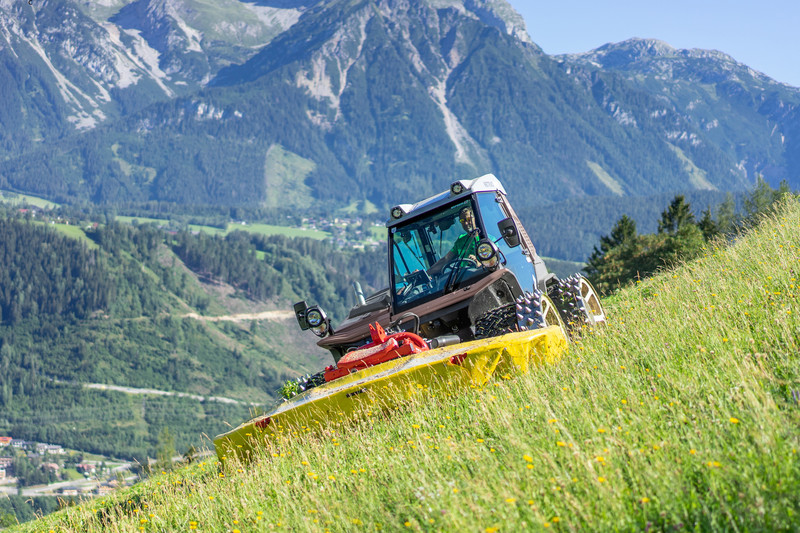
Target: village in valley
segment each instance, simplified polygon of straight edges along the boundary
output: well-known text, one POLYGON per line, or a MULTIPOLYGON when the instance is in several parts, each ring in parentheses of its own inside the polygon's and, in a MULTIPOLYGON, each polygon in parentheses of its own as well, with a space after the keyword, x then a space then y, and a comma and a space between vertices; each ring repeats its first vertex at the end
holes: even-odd
MULTIPOLYGON (((193 233, 207 233, 213 235, 224 235, 233 231, 242 231, 270 235, 284 235, 294 237, 305 237, 327 241, 342 249, 363 250, 376 250, 385 240, 385 224, 379 215, 373 213, 368 217, 349 215, 342 216, 322 215, 310 217, 288 217, 277 225, 264 224, 242 219, 232 219, 222 227, 192 224, 188 226, 193 233)), ((58 206, 35 197, 23 196, 17 210, 20 214, 55 227, 59 231, 75 238, 77 231, 95 229, 99 223, 73 220, 67 217, 55 215, 51 211, 58 206), (40 205, 30 204, 29 201, 40 205)), ((184 225, 173 220, 146 217, 124 216, 120 215, 113 218, 119 222, 135 224, 153 224, 166 231, 173 234, 184 225)), ((19 195, 0 190, 0 202, 17 199, 19 195)))
POLYGON ((0 436, 0 493, 33 496, 59 495, 63 496, 100 495, 106 494, 120 487, 133 484, 139 477, 134 473, 136 464, 128 461, 113 459, 66 449, 59 445, 16 439, 10 436, 0 436))

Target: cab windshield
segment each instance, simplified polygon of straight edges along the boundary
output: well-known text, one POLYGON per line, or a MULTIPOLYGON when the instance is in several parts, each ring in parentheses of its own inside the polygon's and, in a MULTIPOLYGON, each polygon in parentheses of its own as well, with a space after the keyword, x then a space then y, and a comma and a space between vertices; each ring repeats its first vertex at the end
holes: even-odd
POLYGON ((395 309, 401 310, 453 291, 487 272, 479 263, 476 256, 477 244, 483 233, 470 198, 428 216, 391 229, 392 267, 392 281, 395 309))

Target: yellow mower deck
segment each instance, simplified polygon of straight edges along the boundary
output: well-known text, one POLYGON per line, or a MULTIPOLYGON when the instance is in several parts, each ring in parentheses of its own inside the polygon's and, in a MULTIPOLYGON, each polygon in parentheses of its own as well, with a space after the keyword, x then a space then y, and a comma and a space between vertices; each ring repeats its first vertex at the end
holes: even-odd
POLYGON ((502 375, 529 371, 531 367, 557 361, 567 349, 567 340, 562 329, 556 326, 474 341, 427 351, 373 366, 309 390, 276 407, 273 411, 256 417, 213 439, 217 455, 222 462, 231 457, 248 460, 258 444, 279 436, 324 427, 330 422, 348 420, 354 413, 389 408, 424 391, 428 393, 446 392, 455 388, 484 385, 494 374, 502 375))

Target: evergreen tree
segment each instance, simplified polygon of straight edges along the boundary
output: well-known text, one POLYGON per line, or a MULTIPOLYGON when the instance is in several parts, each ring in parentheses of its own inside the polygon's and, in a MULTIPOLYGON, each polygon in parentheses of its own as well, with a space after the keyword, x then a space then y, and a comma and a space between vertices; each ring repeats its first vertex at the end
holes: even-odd
POLYGON ((635 242, 637 237, 636 222, 625 214, 616 222, 609 235, 600 237, 600 245, 599 249, 595 246, 591 256, 590 256, 584 269, 589 276, 596 274, 601 266, 605 255, 614 248, 627 244, 631 244, 635 242))
POLYGON ((754 188, 744 201, 744 208, 745 214, 748 219, 752 219, 761 213, 765 213, 768 209, 778 198, 775 190, 764 180, 762 175, 758 174, 754 188))
POLYGON ((608 236, 601 237, 601 250, 605 249, 605 251, 609 250, 614 247, 630 242, 637 237, 636 222, 624 214, 617 222, 608 236))
MULTIPOLYGON (((592 282, 600 292, 606 293, 634 280, 649 276, 680 261, 689 260, 699 255, 705 242, 704 233, 695 223, 690 207, 683 196, 678 195, 672 201, 668 208, 662 212, 658 234, 637 235, 634 222, 627 217, 620 218, 609 236, 601 237, 600 249, 596 248, 584 269, 592 282)), ((706 209, 702 222, 710 234, 714 228, 710 209, 706 209)))
POLYGON ((774 204, 780 201, 786 196, 792 193, 788 184, 785 180, 781 181, 778 190, 774 189, 765 181, 761 175, 758 175, 756 185, 749 195, 744 200, 744 208, 747 222, 751 224, 757 222, 758 216, 769 212, 774 204))
POLYGON ((719 233, 724 235, 732 233, 735 227, 736 222, 735 203, 733 196, 729 191, 726 195, 725 201, 718 205, 716 212, 716 226, 719 233))
POLYGON ((698 223, 698 227, 701 231, 705 240, 708 241, 719 234, 717 223, 713 220, 710 207, 708 207, 703 211, 701 220, 698 223))
POLYGON ((684 195, 676 195, 667 209, 663 211, 658 226, 658 232, 663 233, 676 234, 679 229, 685 225, 695 223, 695 219, 690 206, 686 201, 684 195))
POLYGON ((176 455, 175 442, 167 426, 165 426, 160 433, 158 437, 157 460, 156 469, 162 471, 168 471, 172 469, 172 458, 176 455))

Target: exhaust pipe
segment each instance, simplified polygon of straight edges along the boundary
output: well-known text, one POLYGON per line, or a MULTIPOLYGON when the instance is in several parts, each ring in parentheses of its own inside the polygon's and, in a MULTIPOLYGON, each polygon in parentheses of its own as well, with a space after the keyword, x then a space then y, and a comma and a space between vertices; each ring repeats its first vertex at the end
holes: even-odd
POLYGON ((365 305, 365 299, 363 291, 361 286, 358 281, 353 281, 352 285, 354 290, 356 299, 357 301, 357 305, 365 305))

